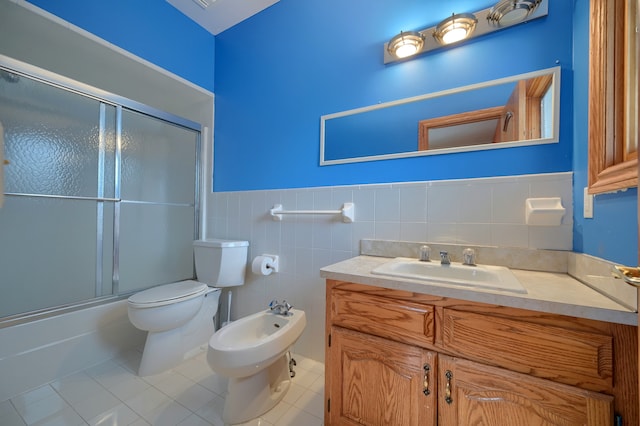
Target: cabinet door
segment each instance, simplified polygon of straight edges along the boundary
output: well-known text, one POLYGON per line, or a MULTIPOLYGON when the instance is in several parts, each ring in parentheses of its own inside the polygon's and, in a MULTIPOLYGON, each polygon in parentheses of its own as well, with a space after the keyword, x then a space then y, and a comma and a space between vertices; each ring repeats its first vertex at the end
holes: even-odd
POLYGON ((613 397, 581 389, 469 361, 439 355, 438 416, 440 425, 489 425, 496 426, 529 425, 585 425, 602 426, 611 425, 613 421, 613 397))
POLYGON ((420 348, 337 327, 331 327, 331 337, 330 358, 326 368, 330 383, 328 391, 329 404, 328 425, 405 426, 427 426, 436 424, 435 385, 436 358, 435 354, 420 348))

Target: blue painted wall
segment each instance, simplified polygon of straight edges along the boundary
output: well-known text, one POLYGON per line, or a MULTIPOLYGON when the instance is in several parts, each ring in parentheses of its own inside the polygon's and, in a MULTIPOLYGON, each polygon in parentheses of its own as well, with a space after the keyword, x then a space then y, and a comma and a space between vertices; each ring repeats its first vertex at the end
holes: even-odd
MULTIPOLYGON (((570 171, 572 167, 572 24, 573 4, 569 1, 552 1, 548 16, 526 24, 479 38, 452 49, 442 49, 402 63, 383 65, 383 44, 401 30, 414 30, 431 26, 452 13, 452 3, 433 0, 401 0, 372 2, 364 0, 282 0, 257 16, 216 36, 216 109, 214 187, 216 191, 281 188, 367 183, 479 177, 533 173, 570 171), (556 66, 562 66, 562 119, 559 144, 319 167, 319 128, 321 115, 556 66)), ((491 0, 455 1, 458 12, 481 10, 494 4, 491 0)))
POLYGON ((637 189, 599 196, 595 198, 594 219, 582 219, 582 188, 587 184, 588 0, 552 0, 548 17, 477 39, 456 48, 434 52, 404 63, 383 65, 382 45, 399 31, 419 29, 433 25, 452 12, 480 10, 493 4, 492 0, 459 0, 454 3, 437 0, 350 1, 330 0, 283 0, 261 13, 213 38, 164 1, 148 0, 124 1, 30 0, 38 6, 213 92, 215 63, 216 108, 214 189, 220 191, 438 179, 566 171, 575 171, 574 250, 625 264, 637 264, 637 189), (320 115, 558 65, 562 67, 562 119, 559 144, 482 152, 319 167, 319 119, 320 115))
POLYGON ((575 2, 574 25, 574 116, 573 120, 574 132, 574 156, 573 160, 574 180, 574 251, 590 254, 602 258, 628 265, 638 265, 637 188, 611 194, 596 195, 594 202, 594 219, 583 219, 583 189, 588 183, 588 113, 589 11, 589 4, 585 1, 579 0, 575 2))
POLYGON ((183 14, 164 0, 111 0, 107 1, 91 0, 28 0, 33 4, 115 45, 213 92, 214 88, 215 37, 189 19, 183 14))

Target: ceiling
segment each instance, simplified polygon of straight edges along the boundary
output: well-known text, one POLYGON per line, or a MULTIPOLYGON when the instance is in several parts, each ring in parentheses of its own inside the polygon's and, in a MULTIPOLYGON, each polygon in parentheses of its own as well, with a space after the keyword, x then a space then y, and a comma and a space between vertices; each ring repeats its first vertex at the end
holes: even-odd
POLYGON ((195 22, 214 35, 216 35, 278 2, 280 0, 166 0, 169 3, 195 22))

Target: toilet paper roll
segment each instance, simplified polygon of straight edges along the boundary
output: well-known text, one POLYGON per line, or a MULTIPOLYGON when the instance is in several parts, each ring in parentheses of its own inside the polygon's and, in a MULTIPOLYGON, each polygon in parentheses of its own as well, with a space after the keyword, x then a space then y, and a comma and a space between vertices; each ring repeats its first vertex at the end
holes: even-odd
POLYGON ((256 256, 252 263, 252 272, 257 275, 261 275, 265 276, 269 275, 273 272, 273 268, 271 267, 272 259, 268 257, 264 256, 256 256))

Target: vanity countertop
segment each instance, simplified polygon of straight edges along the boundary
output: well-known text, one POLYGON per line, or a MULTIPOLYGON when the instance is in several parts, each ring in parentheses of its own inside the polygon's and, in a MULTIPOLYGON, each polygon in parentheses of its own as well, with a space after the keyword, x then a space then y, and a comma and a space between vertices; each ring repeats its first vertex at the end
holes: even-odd
POLYGON ((630 325, 637 325, 637 312, 602 294, 567 274, 511 269, 514 274, 527 291, 526 294, 507 293, 499 291, 480 289, 471 289, 467 287, 451 285, 443 285, 410 279, 389 277, 371 274, 371 270, 392 259, 384 257, 362 255, 321 268, 320 273, 322 278, 346 281, 374 286, 471 301, 544 312, 630 325))

